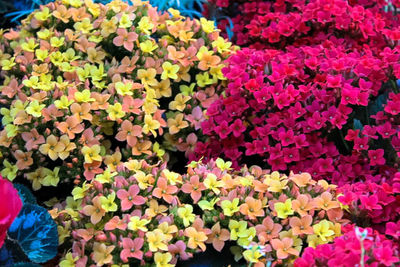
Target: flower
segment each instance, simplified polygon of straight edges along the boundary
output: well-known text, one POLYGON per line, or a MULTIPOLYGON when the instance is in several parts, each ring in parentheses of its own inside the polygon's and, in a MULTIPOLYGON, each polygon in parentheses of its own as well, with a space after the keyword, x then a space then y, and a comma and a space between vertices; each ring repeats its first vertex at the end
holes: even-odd
POLYGON ((197 231, 196 228, 192 227, 189 227, 185 229, 185 236, 187 236, 189 238, 188 243, 188 247, 194 249, 196 249, 198 246, 203 251, 207 250, 206 249, 204 242, 208 239, 206 234, 205 233, 201 231, 197 231))
POLYGON ((106 213, 106 210, 103 208, 100 197, 95 197, 92 201, 93 205, 87 205, 84 207, 83 207, 82 211, 85 215, 90 216, 90 220, 93 225, 94 223, 94 225, 98 223, 106 213))
POLYGON ((46 144, 41 145, 39 148, 40 152, 44 154, 44 155, 48 155, 54 162, 59 156, 59 153, 63 152, 65 150, 65 146, 61 141, 60 143, 54 135, 50 135, 50 136, 46 138, 46 144))
POLYGON ((81 151, 85 158, 85 162, 88 163, 93 163, 93 161, 101 161, 102 159, 102 158, 99 154, 101 149, 99 145, 94 145, 90 147, 86 146, 84 146, 81 151))
POLYGON ((159 250, 167 251, 169 249, 168 248, 165 242, 164 244, 165 238, 165 236, 160 229, 155 229, 154 231, 148 232, 146 234, 146 239, 148 243, 150 251, 155 252, 159 250))
POLYGON ((279 259, 285 259, 291 255, 299 256, 299 252, 296 249, 292 247, 293 245, 293 239, 286 237, 281 240, 277 239, 274 239, 270 241, 272 246, 276 251, 277 257, 279 259))
POLYGON ((121 201, 121 205, 122 211, 128 210, 134 205, 141 205, 145 203, 145 198, 139 195, 138 194, 140 190, 138 186, 136 185, 132 185, 127 192, 125 189, 121 189, 117 192, 117 196, 121 201))
POLYGON ((172 79, 176 79, 178 78, 177 73, 179 70, 179 66, 177 65, 173 65, 169 62, 164 62, 162 65, 163 71, 161 77, 162 80, 165 80, 169 78, 172 79))
POLYGON ((227 200, 223 200, 221 203, 221 206, 223 210, 224 215, 227 216, 233 216, 234 213, 238 212, 240 208, 239 209, 238 203, 239 205, 239 198, 236 198, 231 201, 227 200))
POLYGON ((123 250, 121 252, 120 256, 122 261, 124 262, 128 262, 130 257, 131 258, 135 258, 141 260, 143 257, 143 251, 141 251, 144 242, 143 238, 136 238, 133 240, 129 238, 123 238, 122 241, 123 250))
POLYGON ((107 264, 112 262, 112 252, 115 248, 115 246, 107 246, 103 243, 99 243, 95 242, 93 246, 93 250, 94 252, 92 257, 95 262, 96 262, 98 266, 103 266, 101 265, 107 264))
POLYGON ((7 205, 1 205, 0 210, 0 247, 3 246, 7 231, 10 226, 19 213, 22 207, 22 202, 18 194, 18 191, 15 189, 10 181, 4 179, 0 175, 0 195, 2 200, 7 200, 7 205))
POLYGON ((225 243, 226 240, 227 242, 230 238, 230 234, 228 230, 226 229, 221 229, 220 223, 218 221, 211 229, 212 233, 210 234, 206 243, 212 243, 214 249, 220 252, 223 248, 225 243))
POLYGON ((182 207, 178 208, 177 213, 178 215, 183 221, 184 226, 187 227, 193 222, 195 218, 195 214, 193 214, 193 208, 191 205, 187 204, 182 207))
POLYGON ((172 255, 169 253, 164 253, 156 252, 154 256, 154 261, 156 265, 156 267, 170 267, 174 266, 173 264, 169 264, 169 263, 172 259, 172 255))
POLYGON ((116 32, 118 34, 117 35, 113 40, 113 44, 117 46, 123 46, 126 50, 131 51, 133 50, 135 41, 138 40, 138 36, 137 33, 133 32, 129 32, 125 29, 121 28, 118 28, 116 32))
POLYGON ((274 207, 278 217, 284 219, 288 217, 289 215, 293 215, 294 213, 293 209, 292 208, 292 203, 291 199, 287 199, 284 203, 278 202, 279 203, 275 203, 274 207))
POLYGON ((251 197, 247 197, 245 200, 245 204, 244 202, 240 207, 240 212, 245 215, 247 215, 250 219, 255 220, 257 216, 258 217, 264 216, 264 213, 261 200, 258 200, 251 197))

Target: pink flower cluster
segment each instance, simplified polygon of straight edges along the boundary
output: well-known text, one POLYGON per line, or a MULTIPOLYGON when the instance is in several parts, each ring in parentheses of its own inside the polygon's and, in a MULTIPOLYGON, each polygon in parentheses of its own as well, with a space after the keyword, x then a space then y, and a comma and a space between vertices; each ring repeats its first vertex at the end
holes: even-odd
MULTIPOLYGON (((400 141, 399 127, 400 99, 396 82, 400 78, 398 38, 396 34, 398 26, 390 12, 385 12, 381 4, 355 3, 339 1, 313 1, 307 4, 302 1, 281 1, 274 3, 245 3, 246 9, 252 4, 259 13, 262 5, 275 8, 275 13, 268 13, 266 25, 258 25, 264 30, 272 30, 275 24, 297 27, 289 30, 290 34, 276 30, 277 39, 264 38, 262 50, 243 49, 229 59, 229 65, 222 71, 228 79, 228 87, 222 96, 207 109, 208 120, 202 122, 203 133, 209 137, 205 142, 199 142, 196 149, 198 157, 213 158, 223 155, 237 166, 244 163, 265 161, 272 170, 303 172, 308 172, 317 178, 326 178, 339 185, 352 181, 378 175, 385 177, 393 176, 399 161, 400 141)), ((257 22, 253 22, 245 27, 252 27, 257 22)), ((259 15, 253 21, 262 21, 259 15)), ((254 42, 253 47, 262 48, 254 42)))
POLYGON ((315 248, 310 247, 306 248, 302 256, 293 263, 295 267, 329 266, 341 266, 345 267, 356 266, 368 266, 372 267, 379 266, 396 266, 400 261, 398 257, 399 249, 398 243, 370 228, 361 229, 356 227, 353 225, 347 225, 342 227, 344 235, 335 239, 333 243, 320 245, 315 248))

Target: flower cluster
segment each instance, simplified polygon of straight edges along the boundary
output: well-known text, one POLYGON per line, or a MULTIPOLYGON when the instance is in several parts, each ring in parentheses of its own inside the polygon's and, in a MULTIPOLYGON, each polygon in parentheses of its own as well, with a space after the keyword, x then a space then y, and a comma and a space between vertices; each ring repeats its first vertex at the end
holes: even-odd
POLYGON ((333 183, 340 184, 378 174, 387 177, 394 175, 399 162, 400 126, 398 105, 399 95, 396 80, 400 78, 398 70, 400 54, 397 47, 392 47, 388 44, 396 40, 380 35, 380 42, 374 47, 361 46, 345 39, 331 37, 323 40, 314 40, 314 44, 299 46, 289 46, 282 50, 268 49, 262 50, 244 49, 229 58, 229 65, 222 70, 228 81, 227 89, 207 110, 208 119, 202 123, 202 132, 209 137, 207 141, 198 143, 196 150, 198 157, 214 158, 221 155, 234 162, 235 166, 255 161, 261 165, 263 160, 274 170, 286 171, 288 170, 309 172, 317 179, 321 178, 330 179, 333 183))
POLYGON ((238 245, 234 251, 245 258, 247 262, 260 264, 270 261, 278 263, 290 262, 300 255, 304 247, 328 243, 341 234, 341 225, 346 222, 341 205, 337 199, 335 187, 322 180, 317 183, 308 173, 283 175, 276 172, 270 173, 256 166, 235 171, 230 170, 231 163, 218 159, 205 165, 200 162, 192 162, 188 167, 187 173, 183 175, 167 170, 165 162, 162 166, 150 165, 144 161, 132 160, 123 164, 114 171, 108 168, 94 178, 91 182, 75 188, 63 206, 56 205, 52 213, 60 223, 60 242, 72 242, 72 251, 67 253, 60 264, 76 264, 76 266, 130 263, 136 265, 153 262, 158 266, 172 266, 179 259, 188 259, 195 253, 206 250, 206 244, 211 244, 217 251, 221 251, 228 241, 234 241, 238 245))
POLYGON ((106 5, 80 0, 59 0, 42 7, 30 15, 17 30, 0 31, 0 71, 4 81, 0 89, 1 111, 4 128, 0 133, 1 174, 12 181, 16 176, 23 176, 31 182, 35 191, 44 186, 57 186, 60 180, 79 183, 81 179, 91 180, 100 170, 102 163, 114 170, 129 158, 169 159, 165 149, 184 151, 190 154, 196 141, 200 124, 205 118, 203 112, 217 96, 216 92, 220 91, 225 79, 221 71, 232 48, 217 32, 212 21, 187 19, 181 16, 177 10, 169 9, 170 13, 160 13, 146 2, 136 1, 129 5, 121 1, 114 1, 106 5))
MULTIPOLYGON (((341 195, 337 198, 342 204, 347 206, 350 214, 354 217, 356 222, 362 225, 371 227, 383 234, 387 231, 388 227, 396 230, 397 226, 393 228, 399 221, 400 201, 399 197, 400 189, 400 173, 396 173, 393 179, 380 183, 369 181, 345 185, 338 189, 341 195)), ((397 232, 398 230, 393 231, 397 232)))
POLYGON ((316 248, 306 248, 302 256, 294 262, 294 267, 334 266, 343 266, 347 267, 356 266, 395 266, 399 264, 400 260, 398 256, 399 252, 399 244, 376 231, 375 231, 370 228, 361 229, 353 225, 348 225, 343 228, 344 232, 343 236, 336 238, 332 244, 327 244, 321 245, 316 248))
POLYGON ((382 33, 390 39, 398 40, 398 28, 399 24, 392 12, 400 7, 399 1, 390 1, 390 5, 385 1, 374 1, 370 0, 360 1, 352 1, 340 0, 336 1, 322 0, 313 1, 295 0, 272 1, 254 0, 249 1, 237 0, 210 0, 204 13, 205 17, 213 17, 215 13, 221 13, 230 18, 231 22, 226 19, 220 22, 219 27, 227 36, 226 30, 233 23, 233 41, 239 45, 260 49, 268 47, 275 47, 280 49, 286 45, 299 44, 309 44, 315 38, 322 40, 333 36, 350 37, 355 41, 359 39, 364 41, 371 38, 373 42, 379 41, 380 37, 377 33, 382 33))

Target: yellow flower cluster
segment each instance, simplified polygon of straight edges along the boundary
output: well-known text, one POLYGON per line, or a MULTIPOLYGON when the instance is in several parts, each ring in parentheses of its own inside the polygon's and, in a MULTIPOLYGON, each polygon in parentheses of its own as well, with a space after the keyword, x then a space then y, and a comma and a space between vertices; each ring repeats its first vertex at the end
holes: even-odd
POLYGON ((204 111, 224 86, 225 80, 221 71, 227 58, 235 48, 220 36, 213 23, 204 19, 194 20, 182 17, 176 9, 161 14, 148 3, 135 0, 131 5, 119 0, 104 5, 95 3, 90 0, 59 0, 44 6, 29 15, 18 29, 5 31, 0 37, 0 70, 5 78, 0 88, 2 123, 5 127, 0 133, 0 172, 10 180, 24 175, 35 182, 34 190, 44 185, 56 186, 58 182, 47 183, 37 177, 41 169, 51 165, 58 168, 60 181, 65 182, 73 177, 78 184, 84 179, 91 180, 99 167, 103 164, 117 168, 122 160, 145 158, 167 160, 170 154, 166 152, 179 150, 191 153, 192 146, 188 144, 187 133, 198 134, 199 125, 205 118, 204 111), (164 136, 156 143, 154 138, 164 136))

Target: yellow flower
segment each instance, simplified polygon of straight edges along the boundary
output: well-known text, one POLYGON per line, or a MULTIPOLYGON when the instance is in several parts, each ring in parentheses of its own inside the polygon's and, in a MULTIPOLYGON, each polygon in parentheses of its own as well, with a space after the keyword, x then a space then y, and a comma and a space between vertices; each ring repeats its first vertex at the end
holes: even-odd
POLYGON ((97 264, 97 266, 103 266, 103 265, 111 263, 113 258, 112 253, 113 249, 114 251, 115 246, 107 246, 103 243, 101 243, 95 242, 93 246, 93 254, 92 258, 97 264))
POLYGON ((141 82, 145 87, 152 86, 157 86, 158 82, 155 78, 156 74, 156 69, 152 68, 150 68, 146 70, 144 69, 139 69, 137 73, 137 78, 141 80, 141 82))
POLYGON ((86 89, 85 89, 81 92, 75 92, 74 97, 77 102, 91 102, 95 101, 95 99, 91 97, 91 93, 90 90, 86 89))
POLYGON ((147 53, 154 54, 151 52, 159 47, 155 44, 155 42, 150 40, 146 40, 146 41, 140 43, 140 49, 145 53, 147 53))
POLYGON ((219 194, 220 192, 219 187, 223 187, 223 182, 221 181, 217 181, 217 177, 216 175, 212 173, 208 173, 206 178, 203 183, 204 183, 204 185, 207 189, 211 189, 215 194, 219 194))
POLYGON ((237 242, 240 246, 245 247, 243 246, 248 246, 252 241, 256 235, 256 231, 255 227, 250 227, 250 228, 243 230, 239 229, 239 230, 237 233, 238 238, 238 242, 237 242))
POLYGON ((221 207, 225 216, 233 216, 234 213, 239 211, 239 198, 235 198, 231 201, 227 200, 223 200, 221 203, 221 207))
POLYGON ((36 191, 40 189, 42 185, 43 180, 45 176, 44 168, 39 168, 35 171, 30 173, 26 173, 27 179, 31 181, 33 190, 36 191))
POLYGON ((36 47, 39 45, 37 44, 36 44, 34 39, 32 38, 31 38, 27 41, 29 42, 25 42, 21 44, 21 48, 25 51, 32 52, 34 52, 36 47))
POLYGON ((2 70, 11 70, 14 65, 15 67, 16 63, 14 62, 15 58, 16 57, 13 57, 9 59, 3 59, 1 62, 2 70))
POLYGON ((156 252, 154 255, 154 261, 156 265, 156 267, 172 267, 175 265, 169 263, 172 259, 172 255, 169 253, 164 253, 156 252))
POLYGON ((44 7, 42 11, 38 12, 36 12, 34 16, 37 20, 41 21, 45 21, 50 17, 51 17, 50 11, 48 7, 44 7))
POLYGON ((206 86, 214 83, 212 79, 211 80, 208 72, 204 72, 203 74, 198 74, 195 76, 196 82, 197 80, 197 85, 200 87, 204 87, 206 86))
POLYGON ((86 184, 86 180, 82 185, 82 187, 77 186, 73 189, 72 194, 74 200, 76 200, 81 199, 85 197, 87 191, 91 186, 90 184, 86 184))
POLYGON ((85 146, 81 149, 82 154, 83 154, 85 159, 85 163, 91 163, 94 161, 102 161, 102 157, 100 155, 101 148, 100 146, 96 144, 91 147, 85 146))
POLYGON ((122 110, 122 105, 120 103, 116 103, 113 105, 109 105, 106 111, 107 111, 108 115, 109 115, 110 119, 116 121, 116 120, 121 118, 125 116, 126 113, 122 110))
POLYGON ((150 29, 151 31, 154 27, 154 26, 153 22, 152 24, 148 16, 143 16, 139 22, 138 25, 139 30, 144 33, 148 35, 150 35, 151 34, 150 29))
POLYGON ((119 27, 122 28, 130 28, 132 26, 132 22, 128 14, 124 13, 121 17, 119 23, 119 27))
POLYGON ((239 221, 239 222, 235 220, 230 220, 228 226, 230 230, 230 239, 232 240, 236 240, 239 238, 238 234, 240 233, 244 233, 244 232, 247 228, 247 222, 245 221, 239 221))
POLYGON ((108 197, 102 196, 100 197, 101 207, 107 212, 113 212, 117 211, 118 206, 117 205, 114 201, 116 196, 115 192, 112 192, 111 194, 107 196, 108 197))
POLYGON ((191 98, 190 96, 186 96, 183 94, 180 93, 176 95, 174 101, 171 101, 169 104, 169 109, 174 110, 182 111, 184 110, 186 106, 186 102, 190 100, 191 98))
POLYGON ((280 203, 282 202, 275 203, 274 207, 278 217, 284 219, 286 219, 289 215, 293 215, 294 213, 293 209, 292 208, 292 203, 291 199, 288 199, 284 202, 286 203, 280 203))
POLYGON ((203 31, 207 33, 211 33, 215 31, 215 22, 210 20, 208 20, 204 18, 200 18, 200 21, 203 31))
POLYGON ((52 32, 51 33, 49 29, 44 29, 36 33, 38 37, 39 38, 45 40, 46 40, 51 36, 52 32))
POLYGON ((59 171, 60 169, 61 168, 57 167, 52 171, 50 169, 44 168, 44 173, 45 171, 46 175, 43 180, 42 184, 46 186, 54 186, 54 187, 58 185, 60 179, 59 175, 59 171))
POLYGON ((212 42, 212 46, 213 48, 217 48, 217 50, 220 54, 221 53, 231 50, 229 49, 231 46, 231 42, 226 42, 225 39, 220 36, 216 40, 212 42))
POLYGON ((165 154, 165 150, 164 150, 160 148, 160 144, 157 142, 155 142, 153 146, 153 151, 157 156, 157 158, 158 156, 161 160, 164 155, 165 154))
POLYGON ((255 263, 259 262, 259 258, 263 256, 263 255, 257 248, 257 246, 253 246, 252 248, 247 250, 243 252, 243 255, 247 262, 254 263, 255 263))
POLYGON ((330 229, 330 224, 332 224, 332 223, 326 220, 323 220, 317 224, 313 225, 314 234, 318 236, 322 241, 327 241, 327 237, 328 238, 336 233, 334 231, 330 229))
POLYGON ((11 181, 13 181, 16 177, 18 170, 18 169, 16 165, 12 165, 10 162, 5 159, 4 158, 3 165, 5 167, 2 171, 1 169, 1 175, 11 181))
POLYGON ((184 85, 180 85, 180 89, 181 93, 185 96, 192 96, 194 91, 194 87, 196 86, 196 83, 191 83, 190 86, 184 85))
POLYGON ((44 61, 48 56, 48 50, 40 49, 36 49, 35 52, 36 58, 42 61, 44 61))
POLYGON ((217 167, 222 171, 228 170, 232 170, 232 168, 230 168, 232 164, 232 162, 228 161, 226 162, 222 159, 221 158, 217 158, 216 162, 215 162, 217 167))
POLYGON ((168 171, 170 170, 164 169, 162 173, 167 179, 170 184, 172 185, 176 185, 176 183, 182 183, 182 177, 179 173, 168 171))
POLYGON ((210 210, 210 211, 214 210, 214 205, 221 199, 219 198, 214 198, 210 201, 204 200, 199 201, 197 204, 202 210, 210 210))
POLYGON ((121 82, 117 82, 115 85, 115 86, 117 93, 123 96, 128 95, 133 95, 133 84, 129 82, 125 83, 121 82))
POLYGON ((58 109, 66 109, 75 101, 71 100, 68 100, 67 96, 63 95, 62 95, 60 99, 55 101, 54 103, 55 105, 58 109))
POLYGON ((15 137, 17 134, 19 129, 18 126, 17 126, 13 124, 9 124, 5 126, 5 128, 7 135, 8 138, 15 137))
POLYGON ((76 31, 80 31, 85 34, 91 33, 90 32, 93 28, 93 26, 89 18, 85 18, 80 22, 76 22, 74 25, 74 27, 76 31))
POLYGON ((156 130, 160 128, 160 124, 159 121, 153 119, 151 115, 145 115, 144 124, 145 122, 145 124, 142 129, 143 133, 148 134, 150 131, 156 138, 157 134, 155 130, 156 130))
POLYGON ((65 61, 70 62, 75 60, 80 59, 80 56, 77 56, 74 49, 72 48, 68 48, 66 52, 62 53, 62 55, 65 61))
POLYGON ((95 180, 101 183, 101 184, 110 183, 112 182, 112 178, 118 174, 117 172, 111 172, 109 168, 108 168, 101 174, 96 175, 96 176, 95 180))
POLYGON ((195 214, 193 214, 193 208, 191 205, 187 204, 185 204, 184 207, 182 207, 178 208, 177 213, 178 215, 183 221, 184 226, 187 227, 195 220, 195 214))
POLYGON ((134 176, 136 179, 138 183, 140 189, 144 190, 148 188, 151 184, 149 182, 151 178, 153 178, 154 177, 150 174, 148 174, 146 175, 143 171, 137 170, 134 176))
POLYGON ((74 257, 73 257, 71 252, 68 252, 65 256, 64 260, 61 261, 59 265, 61 267, 74 267, 76 266, 75 263, 79 258, 78 256, 74 257))
POLYGON ((154 231, 148 232, 146 234, 147 243, 148 243, 150 251, 155 252, 159 250, 167 251, 168 249, 168 247, 166 243, 163 243, 167 240, 165 240, 165 236, 161 230, 159 229, 155 229, 154 231))
POLYGON ((64 37, 56 38, 58 37, 51 37, 50 42, 51 46, 54 47, 60 47, 64 45, 65 39, 64 37))
POLYGON ((150 221, 150 220, 143 219, 139 219, 141 218, 137 216, 132 216, 131 218, 130 216, 130 221, 128 224, 128 229, 133 230, 131 231, 136 231, 140 230, 145 232, 149 231, 148 230, 146 226, 150 221))
POLYGON ((169 62, 164 62, 162 65, 163 71, 161 77, 162 80, 165 80, 169 78, 173 79, 177 79, 178 78, 177 74, 179 70, 179 66, 178 65, 174 65, 169 62))

